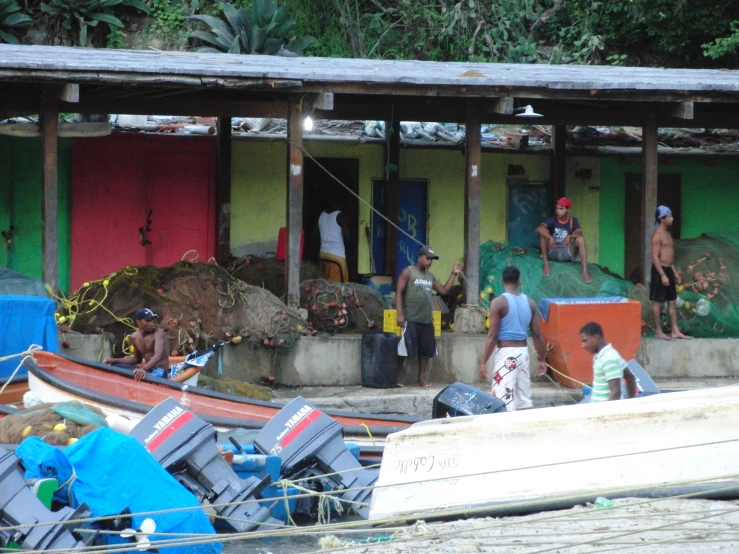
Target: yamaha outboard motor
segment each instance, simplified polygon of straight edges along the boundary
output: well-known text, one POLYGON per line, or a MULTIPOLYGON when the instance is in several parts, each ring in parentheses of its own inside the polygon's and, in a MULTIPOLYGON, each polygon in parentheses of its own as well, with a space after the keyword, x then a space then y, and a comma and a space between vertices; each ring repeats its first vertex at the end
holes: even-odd
POLYGON ((213 506, 216 512, 224 523, 237 532, 246 532, 258 529, 266 531, 284 524, 271 516, 268 509, 259 505, 257 497, 271 481, 271 477, 240 479, 223 458, 217 448, 214 427, 171 398, 165 400, 147 414, 128 434, 137 439, 157 460, 160 464, 201 501, 216 505, 229 504, 225 506, 213 506))
POLYGON ((432 419, 440 418, 498 413, 506 412, 505 402, 489 393, 460 382, 456 382, 448 386, 437 394, 433 400, 432 409, 432 419))
POLYGON ((256 449, 263 453, 280 456, 282 463, 282 475, 289 478, 295 477, 298 472, 314 464, 327 475, 326 479, 334 484, 333 488, 363 519, 369 516, 369 502, 372 492, 372 487, 378 476, 378 471, 364 469, 347 448, 343 440, 342 425, 320 411, 301 397, 298 397, 287 405, 267 423, 257 436, 254 443, 256 449), (361 507, 354 502, 368 504, 361 507), (363 490, 345 490, 358 488, 363 490))
POLYGON ((19 526, 19 528, 0 531, 0 551, 5 551, 13 542, 24 550, 62 550, 72 552, 86 550, 87 545, 74 536, 71 530, 82 525, 65 523, 72 520, 85 519, 90 515, 86 505, 82 504, 76 509, 64 507, 55 512, 48 510, 27 485, 20 467, 20 460, 15 454, 0 447, 0 528, 19 526), (26 527, 38 523, 49 523, 46 526, 26 527))

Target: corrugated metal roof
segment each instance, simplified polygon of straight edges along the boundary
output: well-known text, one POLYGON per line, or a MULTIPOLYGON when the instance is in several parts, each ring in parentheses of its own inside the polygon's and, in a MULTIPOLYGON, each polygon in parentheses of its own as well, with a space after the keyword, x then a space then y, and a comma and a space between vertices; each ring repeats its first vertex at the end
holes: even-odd
POLYGON ((81 82, 103 82, 117 75, 135 74, 152 77, 152 82, 160 84, 175 83, 181 86, 229 86, 217 80, 253 80, 262 79, 299 81, 312 84, 343 85, 342 92, 367 92, 377 85, 393 85, 425 88, 425 94, 434 95, 434 87, 465 87, 469 89, 482 89, 558 91, 566 96, 567 91, 675 92, 689 95, 739 93, 739 71, 719 70, 566 65, 540 65, 477 63, 452 63, 306 57, 291 58, 270 56, 98 49, 0 44, 0 80, 15 78, 31 72, 53 80, 55 75, 66 78, 73 74, 81 82))

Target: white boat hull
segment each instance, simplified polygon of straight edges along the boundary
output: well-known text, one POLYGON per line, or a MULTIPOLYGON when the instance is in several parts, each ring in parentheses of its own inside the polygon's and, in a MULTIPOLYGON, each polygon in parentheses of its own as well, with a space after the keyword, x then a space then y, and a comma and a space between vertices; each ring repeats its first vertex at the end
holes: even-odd
MULTIPOLYGON (((370 519, 440 515, 452 511, 498 507, 497 512, 537 511, 602 496, 626 496, 661 487, 714 486, 739 481, 739 386, 671 393, 624 401, 569 406, 420 422, 387 438, 379 477, 372 497, 370 519)), ((739 497, 739 486, 732 492, 739 497)))

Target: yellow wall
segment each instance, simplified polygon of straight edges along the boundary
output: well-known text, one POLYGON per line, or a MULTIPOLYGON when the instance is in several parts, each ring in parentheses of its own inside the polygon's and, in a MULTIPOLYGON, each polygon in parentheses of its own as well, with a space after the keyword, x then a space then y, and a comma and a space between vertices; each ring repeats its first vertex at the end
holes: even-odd
MULTIPOLYGON (((243 255, 256 243, 276 243, 278 231, 285 223, 286 191, 286 146, 283 142, 243 140, 233 143, 232 174, 231 243, 234 254, 243 255)), ((429 179, 428 242, 441 257, 432 269, 441 280, 445 279, 456 261, 463 261, 464 244, 464 156, 461 151, 437 149, 402 148, 400 156, 400 171, 402 179, 429 179)), ((524 155, 486 152, 482 156, 481 179, 481 243, 489 240, 502 241, 506 239, 507 199, 505 194, 508 164, 522 165, 526 172, 524 177, 531 181, 545 181, 550 179, 551 158, 547 155, 524 155)), ((598 261, 599 165, 597 157, 568 158, 566 193, 574 202, 572 213, 581 221, 589 247, 589 261, 598 261), (576 177, 575 170, 590 167, 593 176, 587 180, 576 177)), ((376 144, 349 144, 338 142, 308 142, 305 147, 313 157, 358 158, 360 172, 359 195, 370 204, 373 178, 384 178, 384 146, 376 144)), ((369 256, 363 228, 356 230, 359 241, 359 273, 369 273, 369 256)), ((371 220, 369 207, 360 202, 360 226, 371 220)))

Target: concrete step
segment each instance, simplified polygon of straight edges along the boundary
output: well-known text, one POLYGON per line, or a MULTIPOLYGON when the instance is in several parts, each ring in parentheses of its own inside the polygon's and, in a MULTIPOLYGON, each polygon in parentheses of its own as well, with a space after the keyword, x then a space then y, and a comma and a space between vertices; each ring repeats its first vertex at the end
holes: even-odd
MULTIPOLYGON (((369 413, 415 415, 422 417, 430 417, 434 397, 448 385, 444 384, 433 384, 428 388, 407 385, 399 388, 379 389, 358 386, 278 388, 274 390, 274 401, 287 402, 300 395, 319 408, 364 412, 369 413)), ((532 382, 532 399, 535 407, 546 407, 578 403, 582 398, 581 390, 564 387, 546 380, 537 379, 532 382)), ((739 385, 739 378, 692 378, 688 379, 658 379, 656 383, 661 390, 690 390, 723 386, 739 385)), ((480 388, 477 383, 468 383, 472 386, 480 388)))

